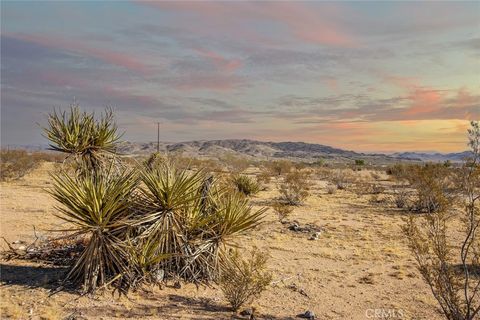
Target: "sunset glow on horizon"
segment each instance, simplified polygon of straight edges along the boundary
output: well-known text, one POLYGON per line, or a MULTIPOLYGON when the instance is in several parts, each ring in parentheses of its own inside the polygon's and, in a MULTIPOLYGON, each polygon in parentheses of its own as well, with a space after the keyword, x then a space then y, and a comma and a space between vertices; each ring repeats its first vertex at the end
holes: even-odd
POLYGON ((355 151, 374 152, 426 151, 455 152, 467 150, 466 131, 470 120, 480 120, 480 2, 163 2, 159 1, 77 2, 55 2, 1 1, 1 143, 23 145, 46 144, 37 123, 45 124, 45 115, 55 108, 68 108, 74 99, 84 108, 101 112, 106 105, 114 107, 118 125, 126 140, 144 142, 156 140, 156 121, 161 123, 161 140, 168 141, 244 138, 266 141, 300 141, 323 144, 355 151))

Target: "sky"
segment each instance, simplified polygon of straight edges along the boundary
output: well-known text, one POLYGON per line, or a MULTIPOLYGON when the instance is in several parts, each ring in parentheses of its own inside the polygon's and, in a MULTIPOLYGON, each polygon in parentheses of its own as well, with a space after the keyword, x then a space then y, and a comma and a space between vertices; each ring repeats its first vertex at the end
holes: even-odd
POLYGON ((100 113, 107 106, 114 108, 118 125, 126 140, 144 142, 156 140, 156 123, 161 122, 161 140, 174 142, 191 140, 243 138, 267 141, 302 141, 367 152, 426 151, 453 152, 467 150, 466 131, 470 120, 480 120, 480 2, 405 2, 386 1, 366 2, 240 2, 56 1, 1 1, 1 144, 31 145, 47 143, 40 130, 53 108, 67 109, 74 101, 86 110, 100 113))

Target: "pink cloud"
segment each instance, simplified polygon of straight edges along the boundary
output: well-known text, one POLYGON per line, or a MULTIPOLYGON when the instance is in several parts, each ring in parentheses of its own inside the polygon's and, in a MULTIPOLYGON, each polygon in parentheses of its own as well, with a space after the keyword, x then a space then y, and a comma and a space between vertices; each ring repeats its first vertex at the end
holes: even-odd
POLYGON ((197 52, 205 58, 209 60, 216 66, 219 71, 223 72, 232 73, 242 66, 242 61, 239 59, 228 59, 212 51, 203 49, 196 49, 197 52))
POLYGON ((416 115, 434 113, 442 109, 443 104, 445 95, 440 91, 429 88, 426 89, 422 88, 415 88, 410 94, 407 98, 411 101, 411 105, 405 110, 405 114, 410 116, 414 116, 416 115))
POLYGON ((106 49, 97 47, 92 47, 73 40, 69 40, 57 37, 53 37, 40 35, 22 34, 8 34, 8 36, 14 38, 43 46, 71 52, 91 57, 113 65, 116 65, 141 74, 148 74, 148 69, 145 64, 139 61, 134 57, 126 54, 120 53, 106 49))
POLYGON ((306 42, 335 46, 350 47, 357 45, 357 40, 338 23, 339 18, 352 14, 352 12, 346 12, 346 8, 338 4, 322 3, 316 3, 314 7, 308 4, 297 2, 217 2, 183 1, 172 2, 156 1, 136 1, 138 3, 154 7, 158 9, 175 11, 190 14, 202 20, 203 24, 214 26, 221 31, 238 34, 241 24, 258 21, 263 22, 267 20, 284 25, 296 39, 306 42))
POLYGON ((203 89, 215 91, 230 91, 235 89, 240 86, 244 85, 244 81, 240 77, 232 76, 210 75, 209 76, 205 75, 206 76, 192 76, 187 79, 183 79, 174 82, 174 87, 178 90, 185 90, 189 91, 198 90, 203 90, 203 89))

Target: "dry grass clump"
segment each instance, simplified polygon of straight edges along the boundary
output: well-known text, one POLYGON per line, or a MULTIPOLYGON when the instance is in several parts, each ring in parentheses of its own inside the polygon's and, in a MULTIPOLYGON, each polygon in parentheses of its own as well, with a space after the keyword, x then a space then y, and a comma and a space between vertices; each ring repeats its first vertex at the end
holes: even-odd
POLYGON ((265 165, 266 170, 273 176, 280 176, 284 175, 288 173, 292 170, 293 166, 293 165, 290 161, 284 160, 279 160, 275 161, 267 162, 265 165))
POLYGON ((249 196, 257 194, 260 190, 260 186, 257 181, 253 178, 246 175, 242 175, 238 174, 231 177, 231 180, 236 190, 246 196, 249 196))
POLYGON ((65 159, 57 153, 49 152, 41 152, 37 151, 33 152, 28 152, 25 150, 10 150, 2 149, 0 152, 0 181, 13 180, 19 179, 21 178, 39 166, 43 161, 48 162, 61 162, 65 159))
POLYGON ((404 209, 408 208, 409 204, 409 193, 406 188, 405 186, 398 186, 400 187, 394 189, 393 201, 396 207, 400 209, 404 209))
POLYGON ((286 203, 279 201, 275 201, 271 206, 274 211, 278 216, 280 222, 284 221, 293 211, 293 206, 287 203, 286 203))
POLYGON ((279 186, 280 200, 288 204, 297 206, 302 204, 309 194, 310 185, 309 178, 310 175, 306 171, 294 170, 286 174, 279 186))
POLYGON ((270 182, 272 177, 270 172, 264 170, 257 174, 256 178, 261 190, 267 190, 267 187, 270 182))
POLYGON ((326 187, 326 190, 328 194, 335 194, 338 189, 337 186, 334 185, 330 183, 328 183, 326 187))
POLYGON ((0 150, 0 181, 13 180, 19 179, 27 174, 40 165, 40 161, 34 157, 30 154, 23 150, 0 150))
POLYGON ((249 160, 244 157, 241 157, 230 154, 226 154, 220 159, 223 164, 226 164, 228 171, 235 174, 239 174, 243 172, 249 168, 250 164, 251 164, 249 160))
POLYGON ((236 311, 244 304, 259 296, 266 288, 270 284, 272 277, 270 273, 266 270, 267 254, 254 249, 246 259, 243 259, 237 250, 229 254, 223 266, 219 283, 222 291, 234 311, 236 311))
POLYGON ((354 181, 353 172, 344 170, 338 169, 330 173, 328 177, 328 180, 334 184, 339 190, 345 190, 349 184, 353 182, 354 181))

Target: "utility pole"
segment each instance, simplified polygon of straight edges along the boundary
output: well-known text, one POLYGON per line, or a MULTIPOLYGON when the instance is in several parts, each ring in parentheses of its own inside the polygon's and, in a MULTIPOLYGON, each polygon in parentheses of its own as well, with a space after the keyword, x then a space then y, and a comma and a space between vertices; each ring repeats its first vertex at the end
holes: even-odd
POLYGON ((160 132, 159 127, 160 129, 160 122, 157 122, 157 153, 159 153, 159 142, 160 132))

